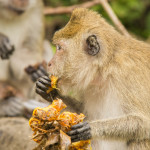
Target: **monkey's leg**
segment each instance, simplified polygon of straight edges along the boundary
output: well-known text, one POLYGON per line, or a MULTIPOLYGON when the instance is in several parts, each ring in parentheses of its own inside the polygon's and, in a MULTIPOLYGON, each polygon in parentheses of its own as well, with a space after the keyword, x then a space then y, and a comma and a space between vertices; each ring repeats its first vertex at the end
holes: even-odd
POLYGON ((1 82, 0 85, 0 115, 1 117, 6 116, 18 116, 22 115, 23 109, 21 94, 21 93, 18 92, 15 88, 11 86, 6 83, 1 82))
POLYGON ((150 120, 141 116, 133 115, 135 114, 129 114, 131 115, 124 116, 119 118, 107 120, 100 120, 94 121, 89 123, 89 128, 87 124, 81 123, 72 127, 72 131, 71 131, 68 133, 74 141, 79 141, 85 138, 85 136, 87 136, 87 131, 91 131, 88 135, 90 135, 91 134, 93 139, 99 138, 112 139, 120 139, 128 141, 131 140, 139 140, 139 141, 147 139, 148 140, 150 140, 150 120), (82 136, 82 139, 81 138, 82 136))
POLYGON ((2 100, 0 103, 0 117, 5 117, 5 116, 9 117, 7 116, 11 117, 18 116, 23 116, 23 106, 21 100, 16 97, 10 97, 10 98, 2 100))

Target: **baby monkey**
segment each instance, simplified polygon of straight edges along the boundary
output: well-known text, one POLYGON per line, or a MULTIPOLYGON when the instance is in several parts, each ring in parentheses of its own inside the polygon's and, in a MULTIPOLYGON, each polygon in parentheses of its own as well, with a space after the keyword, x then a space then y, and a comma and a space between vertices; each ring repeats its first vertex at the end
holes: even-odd
MULTIPOLYGON (((15 116, 22 115, 23 107, 23 100, 27 101, 30 99, 36 99, 35 95, 33 94, 32 89, 34 85, 33 81, 35 82, 39 76, 46 75, 46 71, 43 66, 39 64, 37 68, 29 74, 32 80, 31 82, 24 70, 26 66, 36 64, 44 59, 44 35, 43 4, 43 0, 0 0, 0 94, 0 117, 7 116, 15 116), (18 92, 11 92, 16 91, 18 92)), ((28 104, 34 105, 32 102, 28 104)))
MULTIPOLYGON (((79 8, 74 10, 68 24, 62 29, 56 32, 53 38, 53 43, 56 44, 57 49, 56 53, 48 65, 48 72, 58 77, 59 79, 57 86, 61 95, 70 95, 78 100, 78 102, 82 102, 84 108, 80 111, 87 115, 88 122, 81 123, 72 127, 72 131, 67 134, 70 135, 73 142, 83 140, 92 139, 92 148, 95 150, 150 150, 150 45, 132 38, 133 37, 126 37, 120 34, 97 13, 83 8, 79 8)), ((46 86, 49 85, 50 80, 45 77, 41 77, 37 82, 36 92, 46 99, 50 100, 46 92, 46 86)))

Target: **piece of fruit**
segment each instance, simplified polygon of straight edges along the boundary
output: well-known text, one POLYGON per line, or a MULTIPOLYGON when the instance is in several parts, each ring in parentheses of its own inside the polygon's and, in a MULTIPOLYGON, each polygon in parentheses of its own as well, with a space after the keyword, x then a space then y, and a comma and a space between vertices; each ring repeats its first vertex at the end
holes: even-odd
POLYGON ((61 126, 62 130, 66 132, 70 130, 70 127, 79 123, 82 122, 85 117, 83 114, 77 115, 79 114, 68 112, 64 112, 58 116, 57 119, 57 120, 61 126))
POLYGON ((61 99, 56 99, 58 100, 54 100, 51 105, 47 106, 49 107, 43 107, 45 108, 38 107, 34 109, 33 114, 32 116, 40 119, 46 121, 52 121, 56 120, 56 119, 58 116, 61 110, 67 107, 62 101, 61 99))
POLYGON ((51 87, 47 87, 50 88, 45 92, 49 93, 53 90, 57 88, 56 86, 58 79, 58 77, 52 75, 52 76, 49 77, 51 81, 51 87))
POLYGON ((84 114, 79 114, 79 115, 75 113, 67 112, 60 113, 61 110, 67 107, 60 98, 56 100, 54 100, 52 104, 47 107, 41 108, 40 107, 36 108, 33 112, 32 118, 29 120, 29 124, 32 129, 34 133, 32 139, 39 145, 33 150, 46 149, 51 150, 56 149, 54 150, 58 149, 79 150, 92 150, 90 140, 85 141, 81 141, 73 143, 71 143, 71 138, 65 133, 68 132, 70 129, 71 131, 71 126, 75 125, 81 122, 82 122, 85 117, 84 114))

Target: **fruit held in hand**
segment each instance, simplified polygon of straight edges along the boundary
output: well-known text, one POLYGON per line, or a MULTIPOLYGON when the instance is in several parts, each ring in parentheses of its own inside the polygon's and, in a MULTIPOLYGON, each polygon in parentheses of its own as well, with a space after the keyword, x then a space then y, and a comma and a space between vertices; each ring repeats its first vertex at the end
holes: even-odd
POLYGON ((49 88, 47 91, 47 93, 50 93, 52 90, 58 88, 56 86, 58 79, 58 77, 51 75, 53 76, 50 76, 51 83, 51 87, 47 87, 49 88))

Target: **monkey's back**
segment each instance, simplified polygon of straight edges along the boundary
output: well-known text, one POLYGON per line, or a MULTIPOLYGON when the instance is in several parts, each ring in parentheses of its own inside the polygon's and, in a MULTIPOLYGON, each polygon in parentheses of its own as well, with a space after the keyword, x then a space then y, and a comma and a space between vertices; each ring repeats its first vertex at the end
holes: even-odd
POLYGON ((121 93, 120 97, 123 101, 124 105, 124 109, 129 113, 133 112, 136 113, 143 113, 141 114, 148 116, 146 117, 150 117, 150 45, 146 44, 143 42, 135 40, 136 39, 127 38, 121 46, 116 49, 115 54, 113 60, 112 66, 116 66, 112 70, 112 77, 113 77, 112 81, 118 92, 121 93))

